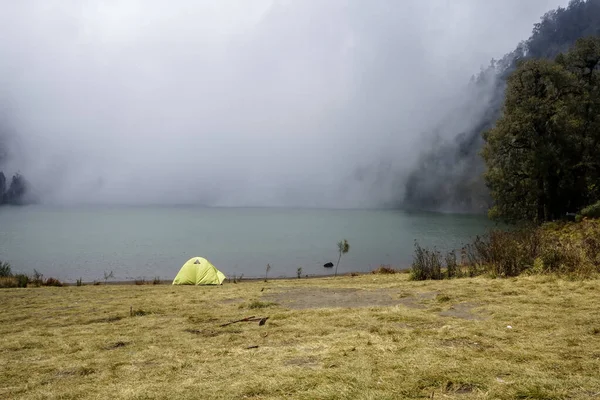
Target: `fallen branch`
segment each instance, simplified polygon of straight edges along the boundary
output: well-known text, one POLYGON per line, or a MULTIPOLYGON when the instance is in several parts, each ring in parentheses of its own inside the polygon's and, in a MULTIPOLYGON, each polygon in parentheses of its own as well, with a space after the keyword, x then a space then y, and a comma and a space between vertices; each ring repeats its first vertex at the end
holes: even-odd
POLYGON ((245 318, 233 321, 220 325, 220 327, 224 327, 235 323, 244 322, 250 322, 259 321, 259 325, 264 325, 269 317, 259 317, 251 316, 245 318))
POLYGON ((255 316, 251 316, 249 317, 233 321, 220 325, 222 327, 230 325, 235 323, 242 322, 246 322, 255 319, 255 316))

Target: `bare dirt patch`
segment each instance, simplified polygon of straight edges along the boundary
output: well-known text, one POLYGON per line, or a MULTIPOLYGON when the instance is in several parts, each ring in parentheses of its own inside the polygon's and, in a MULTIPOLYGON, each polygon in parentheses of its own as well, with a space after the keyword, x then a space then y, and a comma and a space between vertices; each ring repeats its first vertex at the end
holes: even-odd
POLYGON ((234 304, 243 303, 244 301, 244 299, 240 297, 236 297, 234 298, 229 298, 219 301, 223 304, 234 304))
POLYGON ((304 287, 302 288, 290 288, 284 291, 280 292, 266 294, 261 297, 265 300, 273 301, 284 307, 295 309, 328 308, 347 308, 370 307, 402 305, 412 308, 427 308, 420 302, 434 298, 437 292, 420 293, 414 296, 407 297, 398 289, 390 288, 375 290, 368 290, 353 288, 328 288, 304 287))
POLYGON ((472 310, 480 305, 473 303, 460 303, 452 306, 447 310, 439 313, 440 316, 451 317, 463 319, 468 320, 483 320, 487 318, 483 316, 478 314, 473 313, 472 310))

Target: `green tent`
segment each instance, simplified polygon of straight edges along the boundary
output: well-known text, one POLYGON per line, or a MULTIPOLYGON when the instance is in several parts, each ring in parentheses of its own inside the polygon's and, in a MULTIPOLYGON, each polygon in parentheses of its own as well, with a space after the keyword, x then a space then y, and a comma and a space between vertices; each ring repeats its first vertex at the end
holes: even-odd
POLYGON ((198 257, 194 257, 186 262, 182 267, 173 281, 173 285, 220 285, 226 278, 226 276, 214 266, 214 265, 204 258, 198 257))

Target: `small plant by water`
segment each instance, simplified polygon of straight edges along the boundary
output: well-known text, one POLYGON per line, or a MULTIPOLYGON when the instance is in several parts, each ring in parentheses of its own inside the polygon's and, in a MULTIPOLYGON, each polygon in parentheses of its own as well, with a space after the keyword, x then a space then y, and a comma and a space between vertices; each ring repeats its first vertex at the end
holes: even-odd
POLYGON ((343 240, 337 243, 338 250, 339 254, 338 260, 336 264, 334 276, 337 276, 337 271, 342 255, 348 253, 350 249, 350 245, 346 239, 343 240))
POLYGON ((440 252, 436 250, 431 250, 421 247, 415 240, 415 250, 413 262, 411 266, 411 276, 413 280, 439 280, 443 278, 442 273, 442 261, 440 252))
POLYGON ((109 279, 113 279, 114 277, 113 271, 111 269, 110 273, 106 273, 108 272, 104 271, 104 281, 106 285, 109 279))
POLYGON ((298 267, 297 270, 297 278, 300 279, 302 274, 302 267, 298 267))

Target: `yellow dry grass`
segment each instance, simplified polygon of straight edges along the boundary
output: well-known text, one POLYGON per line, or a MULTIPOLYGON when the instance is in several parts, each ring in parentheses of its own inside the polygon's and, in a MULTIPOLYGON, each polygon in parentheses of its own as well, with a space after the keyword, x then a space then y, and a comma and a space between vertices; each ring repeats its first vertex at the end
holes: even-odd
POLYGON ((0 398, 13 399, 282 399, 399 399, 403 398, 600 399, 600 280, 570 281, 548 275, 504 280, 483 278, 433 282, 409 282, 406 274, 398 274, 226 284, 221 287, 191 287, 118 285, 0 290, 0 398), (243 322, 220 328, 221 323, 253 315, 270 318, 262 327, 256 322, 243 322))

